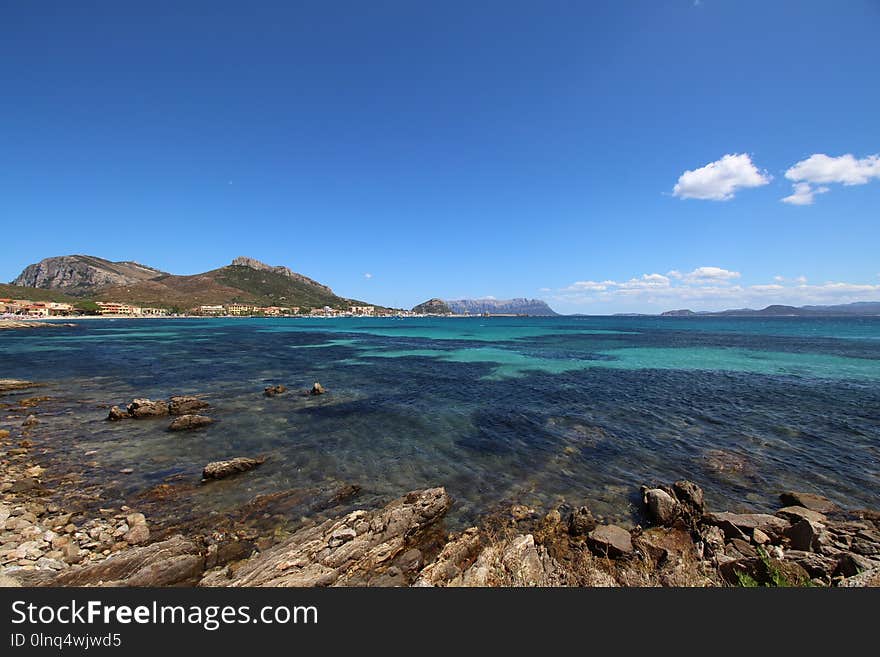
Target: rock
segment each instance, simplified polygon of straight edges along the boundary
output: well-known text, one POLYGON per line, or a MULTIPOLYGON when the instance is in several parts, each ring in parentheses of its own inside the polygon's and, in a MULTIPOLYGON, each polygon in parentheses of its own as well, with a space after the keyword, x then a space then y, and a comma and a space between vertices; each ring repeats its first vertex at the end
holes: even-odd
POLYGON ((678 502, 670 495, 662 489, 656 488, 646 490, 643 495, 643 501, 647 508, 648 514, 653 523, 662 526, 670 526, 674 522, 678 515, 678 502))
POLYGON ((823 525, 811 521, 804 518, 784 531, 784 535, 789 539, 790 543, 791 549, 805 551, 812 551, 819 547, 819 539, 824 529, 823 525))
POLYGON ((795 550, 789 550, 785 552, 785 559, 796 563, 806 570, 812 578, 818 577, 829 581, 832 575, 836 570, 838 565, 838 560, 817 553, 795 550))
POLYGON ((325 388, 318 382, 315 382, 309 392, 310 395, 320 395, 326 392, 325 388))
POLYGON ((23 427, 28 428, 35 426, 39 423, 35 415, 32 414, 27 416, 27 417, 22 424, 23 427))
POLYGON ((0 392, 6 392, 24 389, 36 386, 40 384, 23 380, 5 378, 0 380, 0 392))
POLYGON ((135 399, 127 406, 129 415, 134 418, 159 417, 169 415, 168 404, 164 401, 152 401, 148 399, 135 399))
POLYGON ((757 528, 754 528, 752 534, 752 541, 757 545, 764 545, 770 542, 770 537, 764 532, 757 528))
POLYGON ((780 494, 780 501, 787 506, 799 506, 820 513, 826 514, 839 510, 839 507, 825 497, 811 493, 790 491, 780 494))
POLYGON ((461 576, 446 585, 474 587, 496 586, 511 587, 548 587, 569 586, 574 584, 572 578, 560 564, 548 554, 544 547, 536 545, 533 536, 521 534, 484 548, 475 561, 461 576))
POLYGON ((437 526, 450 506, 450 498, 442 487, 411 492, 391 502, 382 509, 374 511, 359 510, 298 531, 281 543, 250 559, 231 574, 210 575, 202 581, 202 586, 291 586, 366 586, 376 582, 407 583, 418 574, 405 571, 405 563, 412 564, 411 552, 414 548, 424 553, 436 539, 437 526), (337 543, 342 537, 340 529, 351 539, 337 543))
POLYGON ((123 536, 123 540, 130 545, 136 545, 144 543, 148 541, 150 536, 150 532, 147 525, 145 523, 141 524, 138 524, 130 528, 123 536))
POLYGON ((510 514, 515 522, 521 522, 535 518, 538 515, 536 510, 527 506, 518 504, 513 504, 510 509, 510 514))
POLYGON ((193 542, 178 535, 165 540, 141 547, 134 547, 115 554, 97 563, 87 565, 80 568, 66 570, 51 582, 52 586, 166 586, 193 583, 199 578, 204 568, 204 558, 198 546, 193 542))
POLYGON ((806 519, 818 523, 827 523, 827 517, 822 513, 818 512, 799 506, 788 506, 777 511, 776 515, 789 521, 795 523, 802 519, 806 519))
POLYGON ((766 514, 739 514, 727 512, 709 513, 704 516, 704 521, 709 524, 717 525, 723 529, 727 538, 742 538, 748 541, 748 536, 755 528, 759 529, 770 537, 780 536, 783 531, 789 527, 790 523, 785 519, 766 514), (741 535, 735 535, 729 530, 730 526, 737 529, 741 535))
POLYGON ((278 385, 271 386, 264 388, 264 395, 268 397, 273 397, 277 395, 282 394, 287 391, 286 386, 278 384, 278 385))
POLYGON ((470 527, 459 535, 450 539, 443 547, 440 553, 431 564, 424 567, 414 585, 418 587, 435 586, 451 586, 460 585, 463 580, 463 573, 472 566, 485 546, 480 531, 475 527, 470 527))
POLYGON ((694 515, 698 517, 702 515, 704 511, 704 494, 702 489, 696 484, 688 480, 678 480, 673 485, 673 491, 680 502, 690 508, 694 515))
MULTIPOLYGON (((662 585, 678 587, 687 586, 705 586, 710 582, 703 570, 699 552, 689 532, 678 527, 672 528, 654 527, 646 530, 632 539, 635 549, 646 558, 654 576, 658 578, 662 585)), ((713 530, 720 532, 717 527, 712 527, 713 530)))
POLYGON ((7 439, 10 435, 10 431, 6 429, 0 429, 0 440, 7 439))
POLYGON ((596 528, 597 524, 589 508, 585 506, 581 506, 575 510, 569 515, 568 522, 568 531, 571 536, 579 537, 588 535, 592 530, 596 528))
POLYGON ((209 463, 203 470, 203 475, 204 479, 221 479, 232 475, 250 470, 262 464, 266 460, 262 458, 236 457, 231 459, 209 463))
POLYGON ((209 417, 200 415, 186 414, 175 418, 171 423, 169 427, 169 431, 182 431, 198 429, 213 423, 213 420, 209 417))
POLYGON ((36 478, 30 477, 24 477, 13 482, 10 492, 19 493, 33 490, 41 487, 40 483, 36 478))
POLYGON ((588 538, 588 543, 592 551, 599 556, 617 558, 630 555, 633 551, 633 547, 630 534, 627 530, 615 525, 601 525, 589 533, 588 538))
MULTIPOLYGON (((759 557, 757 550, 747 541, 737 538, 733 538, 730 543, 731 547, 740 555, 743 557, 759 557)), ((730 555, 733 556, 737 555, 730 555)))
POLYGON ((131 513, 126 516, 126 522, 131 528, 137 525, 146 524, 146 519, 143 513, 131 513))
POLYGON ((117 406, 113 405, 110 410, 107 419, 110 421, 116 421, 129 418, 131 417, 127 410, 122 410, 117 406))
POLYGON ((875 569, 863 572, 851 577, 846 578, 838 583, 838 587, 880 587, 880 568, 875 568, 875 569))
POLYGON ((877 568, 880 568, 880 561, 875 561, 854 553, 844 553, 838 557, 836 569, 833 574, 836 576, 851 577, 863 572, 877 568))
POLYGON ((4 574, 0 571, 0 588, 15 588, 23 586, 18 580, 14 578, 4 574))
POLYGON ((196 411, 209 407, 207 402, 194 396, 172 396, 168 402, 168 408, 170 415, 179 416, 192 414, 196 411))
POLYGON ((83 555, 77 543, 73 542, 67 542, 61 549, 64 561, 70 564, 75 564, 83 560, 83 555))
POLYGON ((134 470, 131 468, 123 468, 125 469, 121 469, 120 472, 122 474, 133 474, 134 470))

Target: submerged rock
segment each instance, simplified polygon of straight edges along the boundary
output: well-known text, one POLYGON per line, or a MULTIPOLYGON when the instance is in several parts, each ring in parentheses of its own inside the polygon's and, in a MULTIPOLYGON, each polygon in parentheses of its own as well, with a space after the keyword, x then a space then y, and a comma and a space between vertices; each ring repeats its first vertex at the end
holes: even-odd
POLYGON ((131 417, 127 410, 124 410, 119 407, 114 405, 110 410, 107 419, 110 421, 116 421, 124 419, 127 419, 131 417))
POLYGON ((286 392, 287 390, 286 386, 279 384, 273 386, 269 386, 264 389, 264 395, 268 397, 273 397, 286 392))
POLYGON ((5 392, 30 388, 41 384, 28 381, 8 378, 0 379, 0 392, 5 392))
POLYGON ((169 431, 182 431, 198 429, 213 423, 213 420, 209 417, 200 415, 188 414, 186 415, 182 415, 174 419, 169 426, 169 431))
POLYGON ((319 382, 315 382, 309 392, 310 395, 318 395, 325 394, 326 390, 319 382))
POLYGON ((236 474, 250 470, 264 463, 265 458, 236 457, 231 459, 209 463, 203 470, 203 475, 204 479, 221 479, 236 474))
POLYGON ((196 411, 209 407, 209 403, 194 396, 172 396, 168 402, 168 409, 170 414, 176 416, 182 416, 191 414, 196 411))

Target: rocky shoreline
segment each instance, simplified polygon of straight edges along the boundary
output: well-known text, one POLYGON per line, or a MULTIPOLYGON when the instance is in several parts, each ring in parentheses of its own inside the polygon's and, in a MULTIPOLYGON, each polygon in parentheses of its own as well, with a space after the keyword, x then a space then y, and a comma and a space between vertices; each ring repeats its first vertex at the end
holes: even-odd
MULTIPOLYGON (((38 397, 18 399, 5 419, 17 418, 18 427, 0 430, 0 585, 5 586, 433 586, 837 586, 880 586, 880 512, 867 510, 842 509, 817 494, 792 491, 781 493, 779 510, 772 514, 717 511, 707 508, 701 487, 689 481, 641 486, 640 524, 631 529, 595 521, 588 505, 579 504, 540 511, 520 504, 484 517, 478 525, 459 532, 447 533, 443 519, 455 502, 443 487, 412 491, 379 508, 361 508, 328 516, 322 512, 340 508, 358 494, 357 486, 310 494, 308 516, 291 534, 246 520, 253 517, 270 518, 269 504, 301 510, 301 490, 256 496, 229 522, 209 521, 185 527, 157 527, 135 500, 118 508, 85 509, 65 490, 55 487, 40 459, 38 397)), ((208 405, 194 397, 173 397, 167 402, 138 401, 111 412, 110 419, 169 416, 181 419, 208 405)), ((247 471, 263 462, 246 456, 206 465, 204 478, 253 476, 247 471)), ((27 391, 36 384, 0 379, 0 393, 27 391)))

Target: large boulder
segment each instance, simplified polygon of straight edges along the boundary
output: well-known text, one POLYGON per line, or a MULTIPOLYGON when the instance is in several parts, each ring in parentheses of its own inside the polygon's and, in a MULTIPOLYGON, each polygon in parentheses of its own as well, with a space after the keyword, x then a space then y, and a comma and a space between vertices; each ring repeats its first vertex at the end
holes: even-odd
POLYGON ((589 533, 588 538, 588 545, 593 552, 599 556, 617 558, 628 556, 633 553, 633 547, 630 533, 626 530, 616 525, 601 525, 589 533))
POLYGON ((230 459, 209 463, 203 470, 203 478, 207 480, 214 479, 221 479, 239 473, 248 471, 264 463, 266 458, 236 457, 230 459))
POLYGON ((571 536, 576 537, 586 536, 595 528, 597 524, 589 508, 585 506, 581 506, 573 511, 568 518, 568 531, 571 536))
POLYGON ((802 586, 807 584, 810 579, 809 573, 801 566, 793 561, 759 557, 733 560, 720 564, 719 571, 721 575, 728 584, 736 585, 743 584, 748 580, 753 581, 760 585, 773 586, 802 586))
POLYGON ((187 414, 175 418, 171 423, 169 427, 169 431, 184 431, 197 429, 213 423, 213 420, 209 417, 201 415, 187 414))
POLYGON ((118 406, 113 405, 110 410, 107 419, 110 421, 116 421, 130 418, 131 416, 127 410, 123 410, 118 406))
POLYGON ((199 410, 209 407, 209 403, 195 396, 172 396, 168 402, 168 409, 170 414, 176 416, 180 416, 192 414, 199 410))
POLYGON ((671 526, 678 516, 678 512, 679 502, 671 495, 662 489, 657 488, 645 490, 643 494, 643 501, 646 507, 648 515, 654 524, 662 526, 671 526))
POLYGON ((443 487, 411 492, 376 511, 359 510, 298 531, 283 542, 241 564, 234 572, 227 570, 213 572, 201 581, 203 586, 273 586, 296 587, 329 586, 407 585, 415 579, 422 562, 421 556, 435 544, 440 523, 452 502, 443 487))
POLYGON ((135 399, 127 407, 129 415, 134 418, 142 418, 167 416, 169 412, 168 404, 164 401, 160 400, 154 401, 147 399, 135 399))

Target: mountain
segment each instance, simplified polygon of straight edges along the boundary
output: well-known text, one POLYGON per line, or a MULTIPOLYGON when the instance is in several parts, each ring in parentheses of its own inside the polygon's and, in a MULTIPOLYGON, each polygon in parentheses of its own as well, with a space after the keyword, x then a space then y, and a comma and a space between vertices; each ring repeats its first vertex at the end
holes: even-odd
POLYGON ((12 283, 14 285, 63 291, 73 295, 86 295, 97 288, 115 285, 127 285, 154 278, 164 273, 159 270, 130 261, 114 262, 88 255, 70 255, 48 258, 27 266, 12 283))
POLYGON ((558 315, 544 301, 537 299, 515 298, 507 300, 485 299, 471 299, 447 300, 445 304, 456 314, 470 314, 474 315, 485 314, 506 314, 540 316, 549 316, 558 315))
POLYGON ((446 303, 441 299, 435 297, 412 308, 412 312, 419 314, 434 314, 441 315, 452 314, 452 311, 446 303))
POLYGON ((660 316, 726 316, 743 317, 754 316, 787 317, 793 316, 806 317, 829 316, 880 316, 880 302, 853 302, 855 303, 832 305, 813 305, 798 307, 787 305, 771 305, 761 309, 742 308, 711 312, 696 312, 689 310, 666 311, 660 316))
POLYGON ((184 310, 203 305, 238 303, 261 305, 297 306, 305 310, 327 306, 345 310, 351 305, 371 305, 364 302, 340 297, 329 287, 282 266, 271 266, 249 257, 237 257, 230 265, 199 274, 183 276, 170 274, 135 263, 125 262, 117 263, 90 256, 77 255, 48 258, 34 265, 29 265, 16 280, 17 284, 37 288, 54 290, 98 301, 114 301, 184 310))

